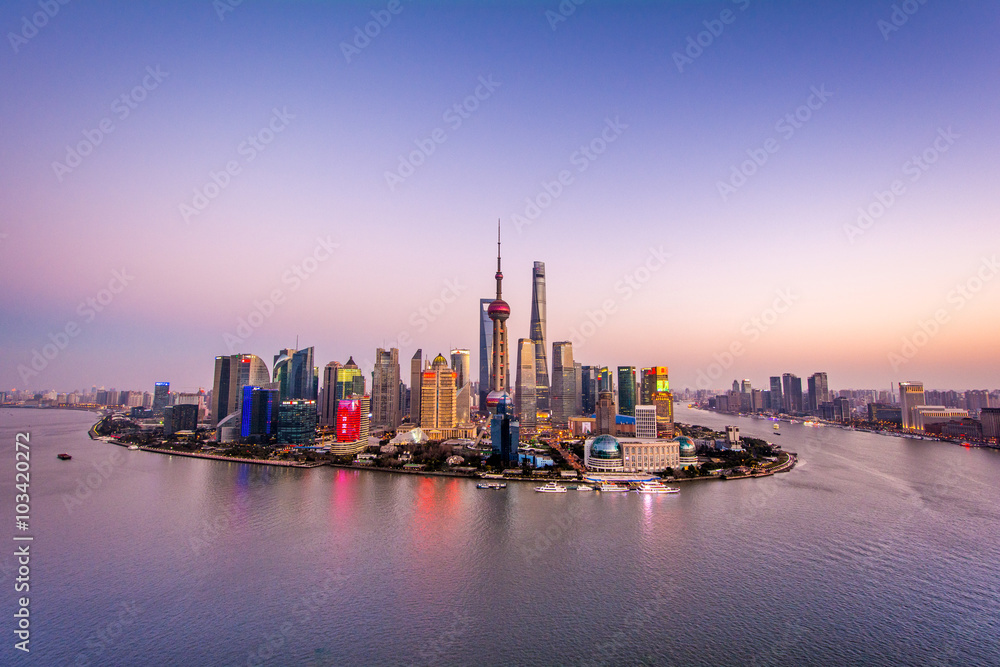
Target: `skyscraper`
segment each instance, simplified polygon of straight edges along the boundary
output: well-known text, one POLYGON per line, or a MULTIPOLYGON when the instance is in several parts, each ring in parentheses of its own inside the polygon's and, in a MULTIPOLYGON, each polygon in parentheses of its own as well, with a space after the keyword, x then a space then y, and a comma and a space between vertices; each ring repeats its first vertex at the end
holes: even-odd
POLYGON ((336 439, 338 443, 348 443, 357 442, 367 444, 370 431, 370 424, 369 413, 371 409, 370 396, 352 396, 338 401, 336 439))
POLYGON ((456 372, 456 385, 459 389, 467 383, 471 382, 471 358, 470 351, 466 349, 453 349, 450 351, 451 361, 451 368, 456 372))
POLYGON ((311 400, 297 399, 292 399, 280 402, 277 432, 277 438, 279 443, 298 445, 307 445, 315 442, 316 430, 316 402, 311 400))
POLYGON ((517 347, 518 352, 516 382, 514 398, 516 415, 524 427, 530 429, 536 427, 536 415, 537 407, 536 400, 535 377, 536 366, 534 352, 536 348, 532 339, 520 338, 517 347))
POLYGON ((383 349, 378 347, 376 354, 371 395, 372 425, 377 428, 394 429, 398 426, 401 420, 401 413, 399 403, 399 393, 400 371, 397 348, 383 349))
POLYGON ((551 419, 553 426, 563 428, 568 425, 570 417, 574 415, 576 381, 572 345, 570 341, 553 342, 553 359, 550 394, 551 419))
POLYGON ((827 374, 823 372, 818 372, 809 377, 807 382, 809 397, 809 410, 814 414, 818 414, 820 404, 831 402, 828 384, 827 374))
POLYGON ((582 414, 582 381, 583 367, 581 363, 574 361, 574 378, 575 382, 574 391, 574 404, 573 415, 577 416, 582 414))
POLYGON ((318 374, 314 361, 314 346, 295 351, 292 356, 291 365, 290 392, 287 398, 315 401, 317 397, 318 381, 318 374))
POLYGON ((615 427, 615 408, 613 394, 609 391, 599 391, 596 412, 596 431, 598 435, 607 434, 614 435, 615 427))
POLYGON ((321 425, 327 427, 335 427, 336 423, 335 419, 337 410, 336 395, 336 390, 337 372, 342 366, 339 362, 331 361, 324 367, 323 378, 323 385, 320 420, 321 425))
POLYGON ((547 320, 545 264, 537 261, 533 264, 532 281, 532 299, 530 329, 530 336, 536 346, 535 354, 536 368, 535 377, 537 409, 544 411, 550 410, 549 389, 550 385, 547 362, 546 337, 546 324, 547 320))
POLYGON ((803 412, 802 389, 801 378, 793 374, 785 373, 782 376, 783 407, 785 411, 792 414, 803 412))
POLYGON ((245 438, 257 436, 269 436, 275 433, 275 427, 278 417, 279 399, 279 389, 266 389, 249 385, 244 388, 243 409, 241 415, 241 437, 245 438))
POLYGON ((768 408, 776 412, 780 412, 784 405, 782 387, 782 378, 777 376, 770 376, 770 388, 769 397, 770 403, 768 408))
POLYGON ((912 411, 916 407, 925 405, 924 388, 922 382, 901 382, 899 385, 902 425, 905 428, 916 428, 916 418, 912 411))
POLYGON ((470 351, 465 349, 452 349, 450 353, 451 359, 451 368, 456 374, 457 405, 456 412, 459 423, 468 423, 471 418, 472 395, 471 378, 471 360, 470 351))
POLYGON ((619 392, 618 409, 619 414, 627 416, 635 416, 636 395, 636 369, 632 366, 619 366, 617 369, 619 392))
MULTIPOLYGON (((366 394, 365 387, 365 379, 362 372, 351 357, 345 365, 337 370, 337 377, 335 387, 334 395, 335 405, 339 411, 339 401, 354 396, 362 396, 366 394)), ((334 424, 338 424, 337 419, 335 412, 334 417, 334 424)))
POLYGON ((654 393, 669 391, 669 371, 668 367, 650 367, 641 369, 641 380, 640 403, 646 405, 652 405, 654 401, 654 393))
POLYGON ((581 413, 584 415, 595 415, 598 396, 598 370, 595 366, 582 365, 581 390, 581 413))
POLYGON ((410 422, 415 425, 419 425, 421 412, 421 375, 423 370, 422 365, 422 349, 417 349, 411 359, 410 378, 411 382, 410 389, 410 422))
POLYGON ((598 392, 610 392, 614 395, 614 379, 612 374, 608 367, 600 367, 598 370, 598 392))
POLYGON ((492 299, 480 299, 479 304, 480 315, 479 322, 480 329, 479 390, 479 408, 481 413, 487 412, 487 396, 492 386, 492 353, 493 325, 488 313, 492 299))
POLYGON ((421 382, 421 411, 420 424, 424 430, 454 428, 457 423, 456 398, 456 374, 449 366, 443 355, 439 354, 433 361, 429 369, 423 370, 421 382))
POLYGON ((280 400, 287 400, 298 397, 293 396, 292 385, 292 358, 296 350, 289 348, 285 348, 274 356, 272 371, 273 382, 276 384, 279 392, 280 400))
POLYGON ((156 382, 154 388, 154 394, 152 406, 153 414, 156 416, 161 416, 165 407, 169 404, 169 392, 170 382, 156 382))
POLYGON ((212 404, 213 426, 229 415, 241 409, 242 400, 242 387, 249 385, 262 386, 270 383, 270 374, 265 363, 257 355, 247 354, 235 354, 233 355, 216 357, 212 404))
POLYGON ((488 307, 487 313, 493 323, 491 381, 492 390, 486 398, 486 404, 491 413, 491 435, 493 454, 498 455, 502 466, 514 466, 518 464, 519 424, 514 415, 514 406, 508 391, 508 356, 506 322, 510 314, 510 307, 502 298, 502 283, 500 225, 498 220, 498 245, 497 270, 495 275, 497 287, 496 298, 488 307))

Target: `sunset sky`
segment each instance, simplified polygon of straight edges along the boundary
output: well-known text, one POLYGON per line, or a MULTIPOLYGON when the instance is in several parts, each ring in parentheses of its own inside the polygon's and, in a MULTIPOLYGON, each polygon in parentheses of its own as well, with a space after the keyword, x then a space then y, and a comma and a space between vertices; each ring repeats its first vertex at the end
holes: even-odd
POLYGON ((586 365, 669 365, 673 388, 698 387, 703 373, 719 388, 745 377, 762 387, 773 374, 828 372, 831 388, 885 388, 901 380, 923 380, 930 389, 1000 387, 1000 189, 997 184, 1000 137, 1000 4, 986 1, 908 3, 894 15, 893 2, 562 2, 502 2, 110 2, 61 4, 50 18, 36 1, 11 0, 0 7, 0 170, 1 386, 61 390, 98 386, 152 390, 154 381, 167 380, 179 391, 211 387, 214 355, 246 351, 270 361, 279 348, 314 345, 319 366, 352 357, 369 371, 376 346, 400 346, 400 359, 470 347, 477 367, 478 301, 494 290, 496 220, 502 219, 509 339, 529 336, 531 262, 546 262, 550 341, 573 339, 575 358, 586 365))

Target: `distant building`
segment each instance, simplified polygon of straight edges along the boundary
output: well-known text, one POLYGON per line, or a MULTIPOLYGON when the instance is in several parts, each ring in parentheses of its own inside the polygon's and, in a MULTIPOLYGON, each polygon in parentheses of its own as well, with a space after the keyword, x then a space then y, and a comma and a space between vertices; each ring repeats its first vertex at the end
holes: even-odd
POLYGON ((1000 407, 985 407, 981 409, 980 416, 982 427, 983 437, 987 438, 1000 439, 1000 407))
POLYGON ((456 386, 459 390, 466 384, 472 382, 471 371, 471 358, 470 351, 466 349, 453 349, 450 351, 451 363, 451 368, 456 372, 456 386))
POLYGON ((581 369, 580 386, 581 384, 581 414, 587 416, 595 415, 598 395, 598 370, 595 366, 583 365, 581 369))
POLYGON ((653 395, 658 392, 666 392, 670 390, 669 381, 668 367, 652 367, 641 369, 640 380, 640 402, 644 405, 653 405, 653 395))
POLYGON ((492 321, 489 317, 488 312, 492 299, 480 299, 479 304, 480 355, 479 364, 479 409, 481 413, 487 413, 487 395, 491 391, 492 361, 492 347, 493 325, 492 321))
POLYGON ((969 417, 968 411, 964 409, 948 408, 941 406, 915 406, 912 410, 912 415, 914 422, 913 428, 924 432, 930 424, 945 423, 954 419, 961 419, 969 417))
POLYGON ((323 386, 320 405, 320 411, 319 424, 325 427, 335 427, 336 423, 337 402, 336 393, 337 373, 342 366, 339 362, 331 361, 324 367, 323 374, 323 386))
POLYGON ((169 394, 170 382, 156 382, 154 386, 154 391, 152 409, 155 416, 162 416, 165 407, 169 404, 169 394))
MULTIPOLYGON (((337 369, 337 373, 333 399, 336 407, 339 411, 339 402, 352 396, 362 396, 366 395, 366 387, 365 378, 362 372, 353 359, 353 357, 349 357, 348 362, 341 367, 337 369)), ((334 415, 334 425, 338 424, 336 413, 334 415)))
POLYGON ((774 412, 781 412, 784 408, 782 386, 782 378, 777 376, 771 376, 770 380, 769 403, 767 407, 770 410, 774 412))
POLYGON ((827 373, 820 372, 812 375, 808 379, 809 410, 813 415, 818 414, 819 404, 831 401, 828 383, 827 373))
POLYGON ((902 409, 898 406, 894 406, 881 403, 868 403, 868 415, 869 421, 886 424, 894 424, 898 426, 902 426, 902 409))
POLYGON ((899 382, 900 398, 900 402, 902 417, 902 427, 910 429, 917 428, 914 410, 917 407, 925 405, 924 388, 922 382, 899 382))

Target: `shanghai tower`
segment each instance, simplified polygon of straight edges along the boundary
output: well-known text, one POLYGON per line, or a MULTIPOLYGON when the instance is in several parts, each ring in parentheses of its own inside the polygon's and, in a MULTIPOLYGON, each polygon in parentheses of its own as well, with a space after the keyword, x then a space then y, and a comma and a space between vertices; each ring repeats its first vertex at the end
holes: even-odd
POLYGON ((550 408, 549 397, 549 376, 547 368, 546 341, 546 300, 545 267, 544 262, 535 261, 533 267, 531 320, 530 325, 530 338, 535 344, 535 365, 536 404, 538 410, 547 412, 550 408))

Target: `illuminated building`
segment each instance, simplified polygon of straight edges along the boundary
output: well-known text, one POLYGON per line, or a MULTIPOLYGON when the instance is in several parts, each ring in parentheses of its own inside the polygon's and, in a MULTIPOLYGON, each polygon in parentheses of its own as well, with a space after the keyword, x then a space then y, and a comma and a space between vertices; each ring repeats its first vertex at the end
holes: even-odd
POLYGON ((159 416, 163 414, 163 410, 169 403, 169 394, 170 382, 156 382, 154 386, 154 395, 152 405, 152 409, 155 416, 159 416))
POLYGON ((315 441, 317 416, 316 407, 316 400, 292 399, 280 403, 277 429, 277 439, 279 443, 285 444, 302 445, 311 444, 315 441))
POLYGON ((536 426, 537 408, 535 381, 536 364, 535 359, 535 345, 532 339, 520 338, 517 347, 518 352, 516 380, 514 398, 516 415, 525 429, 532 429, 536 426))
MULTIPOLYGON (((365 379, 362 372, 353 360, 351 356, 347 363, 342 367, 337 370, 337 375, 333 398, 335 402, 334 405, 339 407, 339 401, 352 396, 362 396, 366 394, 365 387, 365 379)), ((334 424, 338 423, 337 422, 336 412, 334 415, 334 424)))
POLYGON ((658 392, 666 392, 670 390, 669 385, 669 378, 668 367, 652 367, 641 369, 641 380, 640 403, 644 405, 653 405, 653 395, 658 392))
POLYGON ((214 384, 212 398, 212 413, 213 427, 229 415, 241 410, 242 388, 247 385, 262 386, 270 383, 270 375, 266 365, 258 356, 250 354, 236 354, 232 355, 215 357, 214 384))
POLYGON ((914 408, 925 405, 924 388, 922 382, 899 382, 902 425, 905 428, 916 428, 915 422, 914 408))
POLYGON ((635 416, 636 394, 636 369, 632 366, 619 366, 617 369, 619 393, 618 394, 618 413, 627 416, 635 416))
POLYGON ((672 391, 663 391, 661 392, 655 392, 653 396, 653 404, 656 410, 658 434, 662 437, 672 437, 674 430, 674 404, 672 391))
POLYGON ((420 425, 426 431, 432 429, 448 429, 453 428, 457 425, 456 392, 456 374, 449 366, 443 355, 439 354, 432 362, 429 369, 424 370, 421 375, 421 408, 420 425))
POLYGON ((370 428, 370 421, 369 416, 371 400, 369 396, 353 396, 338 401, 336 437, 336 441, 341 444, 348 443, 362 443, 367 446, 370 428))
POLYGON ((331 361, 324 367, 323 376, 323 386, 320 407, 320 424, 325 427, 335 427, 336 423, 335 421, 337 408, 336 390, 337 372, 342 366, 339 362, 331 361))
POLYGON ((551 422, 554 427, 565 428, 568 424, 569 417, 574 416, 576 401, 576 394, 575 369, 573 357, 572 343, 568 341, 553 342, 553 360, 550 393, 551 422))
POLYGON ((913 407, 911 413, 913 420, 913 428, 917 430, 924 431, 932 424, 946 423, 955 419, 961 419, 969 417, 967 409, 949 408, 942 406, 933 406, 919 405, 913 407))
POLYGON ((453 349, 450 353, 452 370, 456 373, 457 403, 456 412, 458 422, 463 423, 469 422, 471 415, 472 401, 471 370, 471 362, 470 351, 465 349, 453 349))
POLYGON ((398 348, 392 348, 388 350, 378 348, 376 352, 371 399, 372 425, 377 428, 388 429, 395 429, 403 419, 399 403, 400 368, 398 358, 398 348))
POLYGON ((532 300, 530 326, 530 337, 536 344, 535 354, 536 372, 535 370, 536 402, 539 410, 548 412, 551 408, 549 393, 550 387, 547 360, 546 338, 547 316, 545 264, 537 261, 533 263, 532 280, 532 300))
MULTIPOLYGON (((487 313, 493 323, 491 378, 491 391, 486 398, 486 404, 491 414, 491 437, 493 454, 498 456, 503 467, 518 466, 519 424, 514 414, 514 405, 508 392, 509 370, 506 322, 510 314, 510 307, 502 298, 502 284, 500 226, 498 220, 498 250, 496 280, 496 299, 488 306, 487 313)), ((544 328, 544 291, 541 306, 541 321, 544 328)), ((544 287, 544 269, 542 273, 544 287)), ((536 388, 538 380, 536 373, 536 388)))
POLYGON ((243 408, 241 412, 241 428, 240 437, 245 438, 259 436, 268 436, 274 434, 278 410, 280 403, 280 391, 276 389, 269 389, 246 385, 243 389, 243 408))

